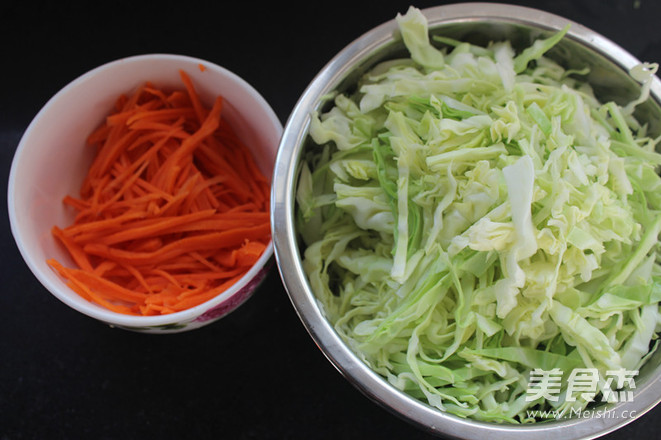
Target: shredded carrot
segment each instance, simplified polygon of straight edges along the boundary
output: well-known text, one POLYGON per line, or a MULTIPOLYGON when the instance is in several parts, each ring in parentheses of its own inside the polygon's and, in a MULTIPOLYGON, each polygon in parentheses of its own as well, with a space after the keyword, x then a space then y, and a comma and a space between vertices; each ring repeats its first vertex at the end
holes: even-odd
POLYGON ((205 106, 190 77, 181 70, 182 88, 177 90, 165 90, 147 82, 133 94, 118 97, 113 111, 88 138, 89 148, 95 148, 96 155, 86 175, 78 197, 67 195, 62 202, 75 212, 74 222, 66 227, 53 226, 52 234, 68 253, 74 267, 66 267, 54 258, 47 263, 82 297, 118 313, 137 315, 156 315, 174 313, 203 303, 223 292, 244 275, 263 254, 270 239, 269 206, 269 182, 258 168, 248 146, 241 141, 223 115, 224 99, 219 95, 210 107, 205 106))

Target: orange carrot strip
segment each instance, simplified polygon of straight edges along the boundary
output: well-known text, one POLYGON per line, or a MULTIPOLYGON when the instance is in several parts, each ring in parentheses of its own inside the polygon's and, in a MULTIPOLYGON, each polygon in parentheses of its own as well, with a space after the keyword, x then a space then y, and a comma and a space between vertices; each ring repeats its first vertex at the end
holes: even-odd
POLYGON ((145 93, 149 93, 153 95, 158 98, 158 99, 164 103, 167 103, 168 99, 168 97, 164 91, 160 89, 156 88, 149 84, 147 84, 144 89, 145 93))
POLYGON ((241 266, 252 266, 259 258, 263 253, 266 247, 264 244, 257 241, 248 241, 246 244, 237 250, 237 264, 241 266))
POLYGON ((161 269, 155 269, 151 271, 151 272, 156 275, 160 276, 171 283, 175 286, 179 288, 182 288, 177 280, 177 279, 166 271, 161 269))
POLYGON ((134 267, 129 265, 130 266, 123 266, 136 280, 139 284, 139 285, 143 286, 146 292, 153 293, 150 287, 145 280, 144 277, 141 272, 134 267))
POLYGON ((118 299, 124 301, 131 302, 144 300, 145 295, 122 287, 102 277, 97 275, 93 272, 79 269, 68 269, 69 276, 80 281, 101 295, 118 299))
POLYGON ((78 210, 81 210, 89 208, 89 204, 84 200, 74 198, 68 195, 63 198, 63 203, 72 207, 78 210))
POLYGON ((135 125, 141 122, 154 122, 168 120, 178 118, 187 118, 197 114, 193 108, 177 107, 175 108, 170 108, 150 109, 135 113, 127 118, 126 123, 129 129, 141 128, 135 125))
MULTIPOLYGON (((75 275, 76 273, 74 270, 66 268, 59 264, 56 260, 51 259, 47 262, 62 276, 68 280, 68 285, 75 291, 85 298, 87 298, 111 310, 119 313, 134 314, 130 307, 124 305, 120 305, 107 300, 103 296, 96 293, 87 283, 83 282, 75 275)), ((79 271, 78 273, 83 273, 79 271)))
POLYGON ((204 108, 195 90, 195 88, 190 78, 186 72, 180 69, 180 76, 188 93, 190 99, 198 119, 201 122, 207 118, 207 112, 204 108))
POLYGON ((108 219, 93 221, 85 223, 70 225, 62 230, 63 233, 68 236, 75 236, 80 234, 98 231, 103 231, 110 228, 119 227, 124 223, 127 222, 145 217, 145 214, 141 212, 128 212, 128 213, 108 219))
POLYGON ((229 279, 221 284, 221 285, 202 294, 187 296, 189 297, 185 297, 174 306, 172 307, 176 310, 184 310, 188 308, 193 307, 209 300, 213 298, 226 290, 238 281, 243 275, 239 275, 229 279))
POLYGON ((158 187, 167 189, 171 189, 174 181, 178 172, 177 164, 186 156, 192 154, 195 149, 200 143, 200 141, 213 133, 218 128, 223 101, 222 97, 217 97, 211 110, 199 129, 191 136, 185 139, 177 150, 167 158, 161 169, 175 172, 165 173, 155 178, 158 187))
POLYGON ((135 223, 128 229, 124 229, 106 236, 96 242, 110 245, 133 239, 151 237, 162 234, 172 233, 177 231, 179 226, 209 217, 214 214, 215 210, 207 210, 195 213, 173 217, 160 217, 143 222, 139 225, 135 223))
POLYGON ((269 224, 252 227, 238 228, 229 231, 215 232, 186 237, 168 244, 153 252, 134 252, 112 247, 97 243, 91 243, 84 246, 84 251, 91 255, 95 255, 118 262, 129 264, 153 264, 199 249, 214 249, 241 245, 247 239, 255 239, 268 235, 270 228, 269 224))
POLYGON ((54 260, 47 261, 79 296, 118 313, 152 315, 171 313, 203 303, 222 292, 238 280, 263 253, 270 238, 268 180, 259 171, 249 150, 222 115, 224 100, 218 95, 210 108, 205 107, 188 74, 180 71, 183 90, 162 90, 147 82, 132 94, 119 96, 111 113, 86 139, 97 152, 83 182, 78 199, 67 195, 62 202, 76 211, 73 223, 65 228, 53 227, 52 234, 66 249, 77 268, 66 268, 54 260))
POLYGON ((81 247, 63 233, 61 229, 56 226, 52 227, 52 234, 64 245, 68 252, 71 256, 75 263, 84 270, 92 271, 93 269, 92 265, 89 260, 88 256, 81 247))
POLYGON ((151 238, 145 239, 132 243, 128 246, 124 248, 128 251, 135 252, 153 252, 159 249, 163 246, 163 240, 159 237, 155 237, 151 238))

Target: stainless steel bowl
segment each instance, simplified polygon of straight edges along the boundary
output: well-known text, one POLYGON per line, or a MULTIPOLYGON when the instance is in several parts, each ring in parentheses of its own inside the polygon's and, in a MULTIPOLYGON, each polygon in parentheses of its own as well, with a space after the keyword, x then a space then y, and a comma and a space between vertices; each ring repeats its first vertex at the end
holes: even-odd
MULTIPOLYGON (((454 438, 563 439, 593 438, 606 434, 631 421, 634 417, 613 417, 564 419, 525 425, 504 425, 464 419, 438 410, 398 390, 364 364, 341 339, 326 319, 308 283, 301 264, 301 253, 294 224, 295 195, 299 158, 306 147, 311 110, 321 109, 325 102, 323 96, 331 92, 350 90, 358 77, 379 62, 406 53, 394 19, 367 32, 336 55, 316 76, 302 95, 290 116, 282 136, 273 179, 272 207, 275 253, 281 275, 291 300, 300 318, 313 339, 333 365, 355 386, 374 401, 397 415, 429 432, 454 438)), ((571 24, 567 37, 548 54, 568 68, 590 66, 592 71, 588 78, 598 96, 603 100, 630 101, 640 94, 640 86, 627 74, 630 68, 641 62, 608 39, 581 25, 556 15, 525 7, 488 3, 464 3, 421 10, 428 19, 430 34, 439 34, 475 43, 485 43, 490 40, 509 39, 515 47, 526 47, 539 37, 543 37, 571 24)), ((657 351, 640 371, 636 379, 633 402, 613 404, 602 409, 615 414, 641 415, 661 401, 661 352, 657 351)), ((655 77, 651 90, 651 99, 637 109, 637 118, 649 122, 651 133, 661 133, 661 82, 655 77)))

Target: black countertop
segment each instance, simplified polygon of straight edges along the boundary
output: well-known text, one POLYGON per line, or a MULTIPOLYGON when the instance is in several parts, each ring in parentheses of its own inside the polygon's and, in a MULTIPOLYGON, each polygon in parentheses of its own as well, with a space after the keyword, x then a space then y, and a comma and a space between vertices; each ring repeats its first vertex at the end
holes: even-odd
MULTIPOLYGON (((9 170, 16 146, 32 118, 52 95, 79 75, 105 62, 130 55, 159 52, 176 53, 199 57, 221 65, 244 77, 268 100, 284 124, 299 97, 314 76, 339 50, 373 27, 406 10, 410 2, 379 1, 283 2, 188 2, 91 2, 80 4, 60 0, 40 7, 30 2, 6 1, 0 7, 1 88, 0 95, 0 173, 4 213, 0 218, 2 254, 0 300, 0 440, 33 439, 169 439, 189 438, 328 439, 420 439, 432 437, 394 416, 365 397, 335 370, 309 337, 293 309, 275 268, 254 297, 228 317, 199 330, 173 335, 145 335, 112 328, 77 313, 50 295, 31 274, 21 257, 11 236, 5 198, 9 170)), ((661 62, 661 4, 648 0, 552 0, 517 2, 571 18, 605 35, 644 61, 661 62)), ((661 438, 661 406, 604 439, 661 438)), ((444 3, 421 1, 412 4, 421 8, 444 3)))

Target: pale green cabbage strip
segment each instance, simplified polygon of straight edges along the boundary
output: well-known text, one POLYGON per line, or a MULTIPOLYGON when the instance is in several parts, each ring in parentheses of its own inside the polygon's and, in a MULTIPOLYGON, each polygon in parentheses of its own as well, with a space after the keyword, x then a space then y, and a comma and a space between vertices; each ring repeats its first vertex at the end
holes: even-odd
POLYGON ((519 423, 535 421, 526 410, 586 408, 590 396, 566 399, 566 379, 574 368, 598 368, 601 374, 617 369, 637 370, 655 344, 660 325, 661 275, 658 238, 661 227, 661 155, 654 151, 657 143, 633 117, 635 106, 647 98, 650 80, 657 70, 654 64, 641 65, 632 75, 643 84, 641 98, 627 106, 599 102, 582 79, 583 72, 568 72, 544 55, 563 37, 567 29, 517 54, 506 40, 482 47, 440 38, 448 49, 438 50, 428 36, 427 22, 419 10, 413 8, 396 19, 412 58, 385 62, 364 77, 355 96, 336 95, 331 110, 313 117, 309 133, 317 146, 304 157, 297 194, 297 227, 305 244, 304 267, 311 286, 334 328, 369 366, 397 387, 441 410, 482 420, 519 423), (531 371, 561 369, 565 374, 559 400, 525 400, 531 371))

